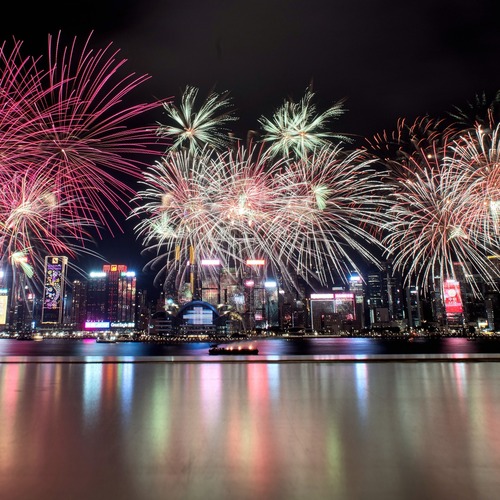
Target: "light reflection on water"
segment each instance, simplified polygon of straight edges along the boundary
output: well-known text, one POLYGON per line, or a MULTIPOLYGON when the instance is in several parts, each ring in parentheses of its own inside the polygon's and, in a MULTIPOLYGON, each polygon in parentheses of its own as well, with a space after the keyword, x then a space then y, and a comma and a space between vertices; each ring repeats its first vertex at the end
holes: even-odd
POLYGON ((491 362, 435 362, 333 363, 311 362, 281 363, 157 363, 7 363, 0 365, 0 490, 3 498, 76 499, 101 498, 140 499, 255 498, 292 499, 315 498, 494 498, 500 486, 500 401, 500 363, 491 362))
MULTIPOLYGON (((259 348, 259 356, 287 356, 304 355, 311 356, 334 355, 348 355, 361 357, 371 355, 410 354, 446 354, 459 359, 475 353, 489 353, 500 354, 500 340, 469 341, 464 338, 418 339, 413 342, 389 340, 374 338, 317 338, 264 338, 252 339, 249 343, 259 348)), ((101 357, 119 356, 122 360, 126 357, 169 356, 207 356, 210 342, 203 342, 154 343, 132 342, 121 342, 113 344, 99 344, 92 340, 45 339, 41 342, 18 341, 11 339, 0 339, 0 357, 5 356, 67 356, 90 357, 97 361, 101 357)))

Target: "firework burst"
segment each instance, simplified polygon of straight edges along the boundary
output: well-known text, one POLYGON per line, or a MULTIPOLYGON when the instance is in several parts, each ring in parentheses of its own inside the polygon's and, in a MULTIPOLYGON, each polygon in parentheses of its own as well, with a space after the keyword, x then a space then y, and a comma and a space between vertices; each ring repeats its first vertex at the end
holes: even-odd
POLYGON ((308 281, 313 278, 322 284, 340 280, 344 282, 352 270, 360 272, 359 265, 363 262, 378 264, 376 249, 380 249, 378 235, 383 224, 388 190, 384 185, 382 176, 372 167, 373 159, 369 159, 362 150, 346 151, 337 146, 333 149, 329 147, 317 151, 309 157, 295 162, 285 163, 273 180, 273 190, 276 194, 273 218, 261 234, 273 244, 269 254, 276 256, 276 264, 281 268, 289 266, 299 275, 308 281))
POLYGON ((69 191, 69 187, 62 185, 60 190, 55 189, 47 177, 43 167, 31 167, 22 172, 1 172, 0 178, 3 186, 0 196, 0 239, 1 257, 0 262, 5 265, 13 256, 29 252, 30 259, 34 264, 43 265, 44 256, 48 254, 75 256, 80 252, 82 238, 90 239, 86 230, 93 226, 93 219, 88 220, 75 216, 74 207, 80 205, 80 200, 75 200, 63 197, 61 193, 69 191))
POLYGON ((478 238, 483 239, 488 242, 492 249, 497 252, 499 247, 500 223, 500 124, 492 130, 478 125, 474 131, 465 134, 455 141, 451 148, 452 152, 448 161, 452 167, 464 172, 468 179, 469 185, 469 209, 466 216, 471 222, 473 234, 478 238))
POLYGON ((351 140, 345 135, 334 133, 327 129, 329 120, 338 118, 345 112, 344 101, 339 101, 322 113, 317 113, 316 106, 313 102, 314 94, 309 88, 302 99, 297 103, 291 100, 285 100, 284 104, 279 108, 271 118, 262 117, 258 120, 264 130, 263 142, 269 145, 269 154, 274 157, 279 156, 287 157, 292 154, 299 158, 305 157, 316 149, 320 149, 329 146, 333 140, 350 142, 351 140))
POLYGON ((474 222, 471 216, 471 206, 476 200, 469 173, 458 165, 454 166, 447 161, 448 146, 441 149, 437 147, 431 155, 428 149, 418 151, 405 163, 400 165, 397 176, 393 176, 392 181, 393 193, 390 199, 394 202, 388 211, 389 222, 385 226, 387 232, 383 240, 389 258, 393 259, 394 268, 399 270, 405 275, 407 284, 415 283, 424 291, 435 284, 436 280, 457 279, 460 273, 469 282, 475 291, 479 292, 475 276, 479 273, 484 277, 494 279, 499 274, 487 259, 491 252, 488 242, 474 229, 474 222))
POLYGON ((294 287, 298 276, 317 284, 325 284, 334 275, 343 277, 356 266, 352 252, 376 262, 368 243, 378 244, 370 227, 380 227, 383 186, 376 173, 368 168, 370 162, 359 152, 345 154, 340 148, 319 152, 309 159, 294 164, 285 161, 269 162, 269 157, 256 147, 240 148, 215 155, 210 150, 198 155, 171 152, 145 174, 145 190, 139 193, 138 201, 144 203, 132 213, 144 217, 135 229, 148 250, 157 253, 151 264, 162 266, 161 273, 174 273, 178 266, 189 261, 188 250, 195 249, 197 262, 202 258, 218 258, 223 266, 240 272, 246 260, 250 258, 265 259, 271 272, 282 277, 284 286, 294 287))
POLYGON ((245 256, 241 254, 242 242, 246 240, 246 250, 251 239, 252 225, 263 211, 261 205, 250 208, 253 200, 257 203, 259 189, 266 188, 267 176, 258 176, 265 171, 258 161, 254 163, 244 152, 238 152, 239 158, 236 162, 232 152, 216 154, 209 148, 195 154, 185 151, 171 151, 145 173, 145 190, 139 192, 137 200, 143 203, 133 210, 131 214, 145 217, 136 227, 137 234, 149 251, 154 251, 158 255, 151 263, 152 267, 165 264, 158 274, 158 278, 164 271, 169 275, 177 272, 178 268, 190 260, 190 248, 196 249, 198 258, 203 253, 220 259, 227 268, 242 263, 245 256))
POLYGON ((228 123, 238 119, 233 114, 230 100, 227 92, 219 93, 211 92, 203 103, 198 108, 196 105, 199 89, 188 85, 182 95, 180 107, 167 101, 163 106, 169 118, 173 121, 175 125, 159 125, 157 132, 159 136, 175 139, 171 147, 173 150, 185 147, 193 152, 206 146, 219 150, 223 149, 231 144, 231 138, 226 127, 228 123))
POLYGON ((97 231, 104 226, 112 232, 112 225, 121 226, 114 213, 128 214, 129 206, 128 201, 136 193, 127 180, 139 178, 145 155, 159 155, 161 150, 154 130, 150 127, 133 125, 134 120, 161 105, 160 101, 144 104, 125 105, 134 90, 147 80, 148 76, 123 75, 122 70, 125 60, 116 59, 119 51, 112 51, 111 46, 95 50, 90 47, 90 36, 80 49, 76 37, 68 47, 62 43, 60 33, 58 37, 49 37, 47 69, 39 69, 42 63, 41 58, 30 65, 20 58, 20 47, 16 45, 13 57, 4 56, 4 62, 10 63, 3 70, 4 79, 8 79, 14 98, 3 96, 1 121, 2 151, 1 155, 10 169, 21 171, 28 165, 43 165, 45 179, 58 191, 66 190, 61 196, 80 202, 71 208, 75 216, 87 220, 94 220, 97 231))

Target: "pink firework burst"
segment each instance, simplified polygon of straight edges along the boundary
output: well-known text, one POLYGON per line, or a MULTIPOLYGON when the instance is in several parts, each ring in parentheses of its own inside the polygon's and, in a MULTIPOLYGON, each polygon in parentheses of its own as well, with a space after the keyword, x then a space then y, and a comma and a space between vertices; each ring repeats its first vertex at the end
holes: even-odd
POLYGON ((80 217, 87 222, 93 220, 98 233, 103 226, 112 232, 112 226, 120 226, 116 213, 128 214, 130 199, 136 194, 131 181, 140 177, 141 168, 145 165, 145 158, 160 154, 167 146, 159 141, 154 128, 140 124, 147 112, 161 106, 161 101, 137 104, 131 103, 134 93, 150 77, 124 73, 122 68, 126 61, 118 58, 119 50, 112 50, 111 44, 103 49, 91 49, 91 35, 80 48, 75 37, 70 45, 64 45, 60 34, 56 37, 49 36, 47 66, 40 69, 44 60, 40 58, 29 63, 19 57, 19 44, 15 48, 15 57, 4 56, 4 61, 10 62, 3 72, 14 90, 15 100, 3 96, 2 133, 2 157, 9 168, 22 171, 27 165, 40 165, 44 172, 43 178, 60 193, 63 199, 80 201, 67 206, 67 210, 72 210, 74 219, 80 217))

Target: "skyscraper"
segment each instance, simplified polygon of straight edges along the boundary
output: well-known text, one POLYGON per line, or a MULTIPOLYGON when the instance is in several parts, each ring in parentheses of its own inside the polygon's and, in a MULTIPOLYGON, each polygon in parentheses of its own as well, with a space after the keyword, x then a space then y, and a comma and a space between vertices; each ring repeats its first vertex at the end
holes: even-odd
POLYGON ((104 265, 102 271, 89 273, 86 308, 86 319, 85 328, 90 329, 116 329, 135 328, 136 296, 136 279, 135 272, 127 270, 127 265, 104 265))
POLYGON ((73 281, 72 286, 70 317, 70 322, 75 330, 83 330, 85 325, 86 317, 87 286, 87 281, 78 279, 73 281))

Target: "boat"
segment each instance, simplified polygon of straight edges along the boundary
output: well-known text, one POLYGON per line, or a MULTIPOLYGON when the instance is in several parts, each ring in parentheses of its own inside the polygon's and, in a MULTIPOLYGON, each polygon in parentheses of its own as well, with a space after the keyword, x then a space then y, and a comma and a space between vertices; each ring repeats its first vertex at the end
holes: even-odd
POLYGON ((209 349, 208 354, 211 355, 257 355, 259 351, 257 348, 250 346, 224 346, 212 345, 209 349))
POLYGON ((43 336, 42 334, 38 333, 34 333, 32 336, 32 340, 37 341, 42 341, 44 337, 43 336))
POLYGON ((100 336, 96 338, 96 343, 116 343, 117 341, 116 337, 114 336, 100 336))

